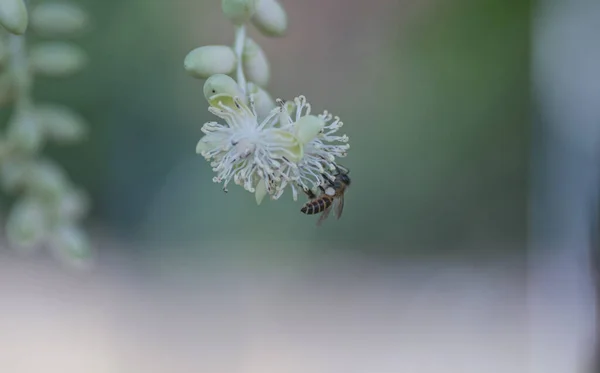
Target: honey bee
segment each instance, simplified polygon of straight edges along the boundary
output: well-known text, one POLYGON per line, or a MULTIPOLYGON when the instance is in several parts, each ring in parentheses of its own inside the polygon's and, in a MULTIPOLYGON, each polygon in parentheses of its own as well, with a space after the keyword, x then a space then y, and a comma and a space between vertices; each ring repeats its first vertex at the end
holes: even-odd
POLYGON ((322 213, 317 223, 319 227, 328 216, 333 208, 337 219, 341 217, 344 206, 344 195, 351 182, 348 175, 349 171, 346 167, 340 167, 336 165, 337 172, 333 181, 325 175, 325 183, 319 187, 321 193, 317 196, 312 190, 304 190, 310 200, 301 208, 301 212, 308 215, 322 213))

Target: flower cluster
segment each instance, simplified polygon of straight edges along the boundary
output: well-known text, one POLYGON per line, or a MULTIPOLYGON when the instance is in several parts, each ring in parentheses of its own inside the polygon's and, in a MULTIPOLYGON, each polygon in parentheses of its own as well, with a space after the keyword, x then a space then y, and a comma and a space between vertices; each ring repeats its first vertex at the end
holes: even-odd
POLYGON ((29 10, 24 0, 0 1, 0 50, 7 53, 0 55, 0 105, 12 105, 12 113, 4 133, 0 134, 0 183, 4 191, 18 196, 8 216, 6 229, 9 242, 13 248, 31 250, 43 246, 49 246, 60 259, 72 264, 85 264, 91 253, 88 239, 80 223, 87 211, 89 203, 85 192, 71 183, 64 170, 56 163, 42 156, 41 152, 46 143, 72 144, 83 140, 87 134, 87 125, 83 119, 69 108, 62 105, 35 102, 32 91, 35 76, 66 77, 81 70, 87 59, 85 54, 77 45, 63 40, 79 34, 86 29, 88 22, 87 14, 78 6, 64 1, 59 2, 51 0, 39 2, 29 10), (30 30, 34 31, 39 41, 30 45, 24 34, 30 30))
POLYGON ((267 36, 282 36, 287 28, 287 19, 284 10, 276 0, 222 0, 222 11, 236 26, 236 38, 233 48, 226 46, 206 46, 195 49, 189 53, 184 62, 185 69, 194 77, 205 79, 204 94, 209 104, 209 111, 225 123, 207 122, 202 128, 203 135, 195 150, 209 161, 216 175, 213 179, 216 183, 223 183, 223 190, 227 191, 228 185, 232 182, 255 194, 257 203, 261 203, 266 194, 276 201, 288 186, 295 201, 300 190, 314 190, 325 182, 325 178, 333 179, 332 173, 336 168, 336 158, 345 157, 348 149, 348 136, 336 134, 343 124, 339 117, 335 117, 326 111, 318 115, 311 114, 311 106, 304 96, 296 97, 293 101, 273 100, 265 88, 269 80, 269 64, 265 54, 255 41, 246 37, 246 22, 250 21, 267 36), (235 74, 237 82, 228 75, 235 74))

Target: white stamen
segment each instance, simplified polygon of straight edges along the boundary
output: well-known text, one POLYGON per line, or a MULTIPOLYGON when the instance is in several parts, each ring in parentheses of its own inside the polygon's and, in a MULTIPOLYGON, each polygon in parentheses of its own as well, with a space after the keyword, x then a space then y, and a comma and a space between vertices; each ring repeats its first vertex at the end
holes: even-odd
POLYGON ((299 187, 305 190, 316 188, 324 183, 326 178, 333 179, 336 157, 344 157, 348 146, 348 139, 347 135, 337 136, 333 134, 343 125, 338 116, 334 117, 327 111, 317 116, 326 122, 323 129, 318 135, 303 146, 303 154, 298 152, 298 143, 294 142, 296 130, 295 123, 304 116, 310 115, 311 107, 304 96, 294 98, 295 114, 293 119, 284 100, 276 99, 277 105, 262 122, 258 123, 253 97, 249 97, 249 107, 243 104, 237 97, 233 99, 235 107, 229 107, 219 101, 217 107, 210 107, 209 111, 225 121, 226 125, 215 122, 204 123, 202 131, 205 135, 200 146, 202 156, 206 158, 217 175, 213 178, 214 182, 223 183, 224 191, 231 180, 252 192, 260 180, 264 180, 267 192, 274 199, 278 199, 289 184, 292 191, 292 198, 296 201, 299 187), (290 122, 276 124, 287 117, 290 122), (296 163, 289 160, 296 159, 302 154, 302 158, 296 163))

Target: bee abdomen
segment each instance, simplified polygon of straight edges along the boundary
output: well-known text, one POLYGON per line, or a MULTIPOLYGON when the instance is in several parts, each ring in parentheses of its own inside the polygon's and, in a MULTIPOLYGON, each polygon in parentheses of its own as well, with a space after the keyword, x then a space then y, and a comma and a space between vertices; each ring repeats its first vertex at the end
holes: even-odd
POLYGON ((309 215, 314 214, 320 213, 322 212, 332 204, 332 199, 328 198, 321 198, 308 202, 301 208, 301 212, 302 212, 309 215))

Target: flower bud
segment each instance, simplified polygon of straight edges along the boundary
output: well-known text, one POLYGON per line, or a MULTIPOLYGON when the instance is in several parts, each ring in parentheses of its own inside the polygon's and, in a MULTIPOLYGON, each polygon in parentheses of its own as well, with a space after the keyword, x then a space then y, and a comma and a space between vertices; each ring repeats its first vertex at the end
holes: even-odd
POLYGON ((17 249, 24 250, 30 250, 39 246, 44 238, 46 231, 43 206, 33 200, 22 200, 17 202, 10 212, 8 218, 6 228, 7 237, 10 245, 17 249))
POLYGON ((268 92, 267 92, 257 85, 249 81, 248 86, 249 94, 252 94, 254 101, 259 123, 276 107, 275 102, 269 94, 268 92))
POLYGON ((38 120, 42 129, 49 139, 62 143, 73 143, 82 139, 87 133, 87 127, 84 119, 78 114, 73 111, 69 108, 64 106, 46 104, 37 106, 36 111, 38 115, 38 120))
POLYGON ((238 85, 231 77, 223 74, 216 74, 208 78, 205 83, 203 88, 205 97, 210 105, 216 108, 220 108, 220 103, 234 109, 239 109, 233 100, 237 97, 242 104, 247 104, 247 98, 238 85))
POLYGON ((58 213, 63 219, 67 219, 71 220, 78 219, 82 217, 86 214, 89 209, 90 205, 90 200, 88 195, 82 190, 73 188, 68 190, 62 197, 59 203, 58 208, 58 213))
POLYGON ((268 84, 270 75, 269 68, 269 64, 265 54, 258 44, 248 37, 244 45, 243 56, 243 68, 247 79, 263 87, 268 84))
POLYGON ((315 138, 324 127, 325 123, 323 119, 313 115, 310 115, 301 117, 295 124, 296 130, 296 136, 301 143, 305 144, 309 142, 315 138))
POLYGON ((84 30, 88 23, 88 18, 86 13, 79 7, 74 4, 63 2, 44 2, 34 7, 31 13, 31 25, 35 32, 41 35, 48 36, 56 36, 74 34, 84 30))
POLYGON ((233 50, 228 46, 204 46, 195 49, 188 53, 184 61, 184 68, 192 77, 205 79, 215 74, 229 74, 233 72, 236 66, 237 59, 233 50))
POLYGON ((257 8, 257 4, 260 0, 222 0, 222 10, 225 16, 232 21, 235 25, 240 25, 249 20, 254 14, 257 8))
POLYGON ((40 148, 44 140, 42 131, 36 114, 33 109, 25 109, 21 110, 17 110, 13 115, 9 123, 7 133, 7 142, 11 149, 29 154, 37 152, 40 148))
POLYGON ((223 74, 217 74, 208 78, 205 83, 203 88, 205 97, 208 101, 212 97, 218 94, 226 94, 233 97, 243 97, 243 92, 235 81, 235 80, 228 76, 223 74))
POLYGON ((37 196, 46 200, 56 200, 67 192, 66 179, 63 170, 58 167, 55 163, 46 160, 42 160, 33 166, 29 172, 27 183, 30 191, 37 196))
POLYGON ((65 263, 70 265, 87 267, 92 259, 93 253, 89 239, 83 230, 79 227, 72 225, 67 225, 60 227, 53 232, 50 241, 50 247, 53 253, 57 258, 65 263))
POLYGON ((0 24, 11 33, 20 35, 25 33, 28 25, 28 15, 26 6, 23 0, 0 0, 0 24))
POLYGON ((12 158, 5 159, 0 165, 0 181, 4 190, 7 192, 13 192, 20 188, 25 184, 31 164, 28 160, 21 158, 10 157, 12 158))
POLYGON ((33 71, 41 75, 53 77, 62 77, 71 75, 81 70, 87 62, 87 57, 84 51, 78 46, 63 42, 46 42, 32 47, 30 54, 30 63, 33 71))
POLYGON ((277 37, 285 35, 287 28, 287 16, 285 11, 281 4, 276 0, 260 0, 256 12, 252 18, 252 22, 256 28, 260 30, 264 35, 268 36, 277 37))
POLYGON ((87 213, 90 204, 88 195, 83 190, 68 186, 58 199, 52 201, 44 200, 49 208, 46 208, 46 221, 48 227, 55 227, 79 220, 87 213))

